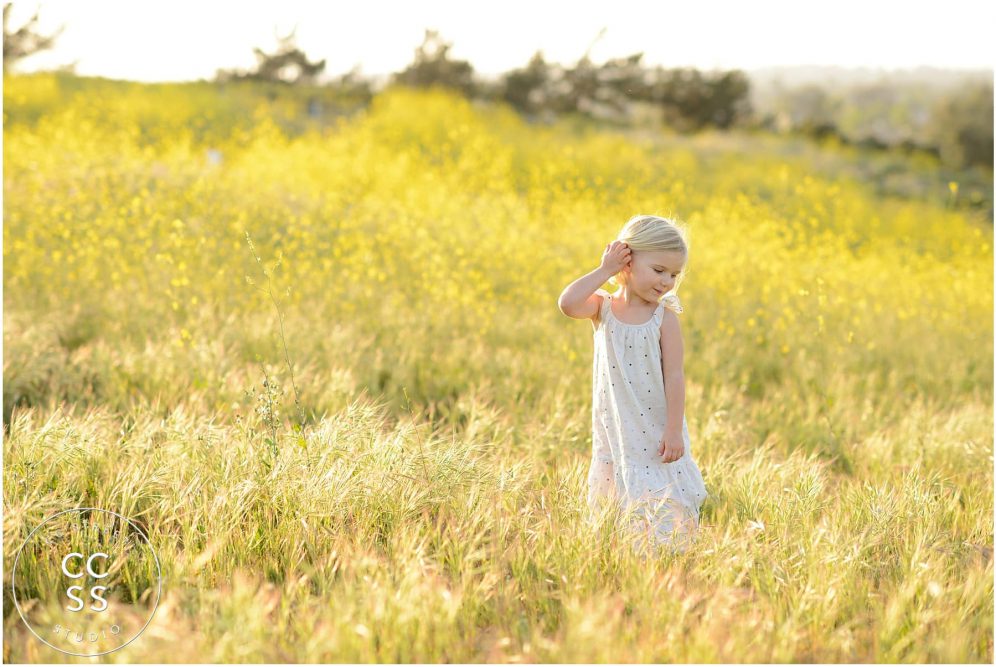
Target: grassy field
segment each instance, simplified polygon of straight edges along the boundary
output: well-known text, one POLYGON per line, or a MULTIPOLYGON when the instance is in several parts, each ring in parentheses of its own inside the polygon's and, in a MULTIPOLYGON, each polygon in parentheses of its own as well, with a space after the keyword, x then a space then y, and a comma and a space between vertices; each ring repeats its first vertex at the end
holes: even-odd
MULTIPOLYGON (((78 505, 109 509, 143 522, 163 567, 163 596, 151 624, 137 640, 102 661, 579 662, 991 662, 993 658, 993 240, 991 220, 943 202, 958 186, 920 198, 889 197, 838 166, 862 156, 792 151, 760 136, 638 137, 576 123, 530 127, 509 110, 477 105, 439 91, 387 90, 365 110, 310 125, 289 102, 202 86, 131 86, 37 75, 4 79, 4 661, 76 661, 33 638, 10 601, 12 555, 43 518, 78 505), (555 303, 563 286, 597 266, 604 245, 636 213, 674 214, 690 228, 691 254, 682 291, 687 416, 693 449, 709 490, 698 543, 686 553, 642 561, 627 548, 631 535, 586 525, 585 483, 590 451, 591 326, 562 316, 555 303)), ((918 162, 907 172, 936 184, 935 166, 918 162)))

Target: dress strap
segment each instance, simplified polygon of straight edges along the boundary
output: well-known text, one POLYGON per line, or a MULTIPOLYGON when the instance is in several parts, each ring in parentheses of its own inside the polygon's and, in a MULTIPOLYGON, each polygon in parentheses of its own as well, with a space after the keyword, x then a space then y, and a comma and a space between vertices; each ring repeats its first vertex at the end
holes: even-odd
POLYGON ((684 312, 677 294, 669 294, 664 296, 661 303, 667 308, 670 309, 679 314, 684 312))
POLYGON ((683 311, 677 296, 672 294, 668 294, 660 301, 658 306, 654 313, 653 320, 658 327, 661 325, 663 318, 664 309, 670 309, 677 313, 681 313, 683 311))
POLYGON ((606 290, 599 288, 594 292, 602 297, 599 315, 600 321, 604 321, 606 316, 606 311, 609 307, 611 295, 606 290))

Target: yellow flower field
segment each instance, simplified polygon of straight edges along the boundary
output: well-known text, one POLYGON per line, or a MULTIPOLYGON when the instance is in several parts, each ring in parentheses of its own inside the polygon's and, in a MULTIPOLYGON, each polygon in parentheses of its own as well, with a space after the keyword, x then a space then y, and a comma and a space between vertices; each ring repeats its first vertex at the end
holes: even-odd
MULTIPOLYGON (((144 522, 163 568, 162 599, 145 633, 103 661, 220 662, 991 662, 993 658, 993 239, 991 222, 933 201, 878 199, 867 185, 825 170, 784 141, 751 136, 639 137, 573 122, 533 127, 510 110, 473 103, 441 90, 387 89, 367 109, 318 125, 300 120, 293 96, 270 101, 247 90, 219 92, 207 84, 139 85, 41 75, 4 78, 4 577, 9 592, 14 552, 44 518, 70 507, 104 507, 144 522), (604 245, 637 212, 676 216, 689 227, 691 251, 682 291, 687 420, 708 491, 699 542, 685 554, 642 560, 625 547, 630 535, 585 526, 584 486, 591 446, 591 325, 560 314, 556 298, 569 282, 597 267, 604 245)), ((5 661, 74 661, 32 637, 13 604, 5 604, 5 661)))

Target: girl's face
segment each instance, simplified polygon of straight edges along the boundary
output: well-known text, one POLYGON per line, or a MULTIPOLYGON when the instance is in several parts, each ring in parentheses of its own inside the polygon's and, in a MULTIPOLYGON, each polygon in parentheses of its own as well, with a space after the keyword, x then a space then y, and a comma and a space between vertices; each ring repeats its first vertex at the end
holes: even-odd
POLYGON ((684 267, 687 255, 679 251, 660 251, 632 250, 630 262, 623 270, 626 274, 627 283, 631 291, 649 301, 657 301, 674 287, 677 278, 684 267))

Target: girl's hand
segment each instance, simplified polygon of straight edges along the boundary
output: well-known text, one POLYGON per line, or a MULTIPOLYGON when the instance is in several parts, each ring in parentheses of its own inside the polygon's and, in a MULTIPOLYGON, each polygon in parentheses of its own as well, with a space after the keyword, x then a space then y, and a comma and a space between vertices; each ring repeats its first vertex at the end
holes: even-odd
POLYGON ((684 453, 684 443, 681 431, 674 432, 669 430, 665 434, 659 447, 658 454, 663 456, 664 463, 670 463, 675 461, 682 457, 684 453))
POLYGON ((600 268, 609 271, 614 276, 630 263, 631 257, 631 251, 626 243, 616 240, 607 245, 602 257, 600 268))

